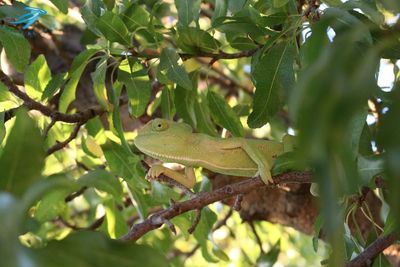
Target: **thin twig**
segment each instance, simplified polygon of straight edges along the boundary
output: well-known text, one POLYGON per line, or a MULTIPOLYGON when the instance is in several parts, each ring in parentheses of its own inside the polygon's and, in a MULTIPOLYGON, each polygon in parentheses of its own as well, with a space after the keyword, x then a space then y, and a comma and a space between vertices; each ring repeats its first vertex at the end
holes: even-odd
POLYGON ((55 121, 60 121, 68 123, 84 123, 93 118, 104 113, 105 112, 101 106, 95 106, 87 109, 83 111, 80 111, 74 114, 70 114, 62 113, 53 110, 53 109, 38 102, 29 97, 26 93, 22 92, 5 73, 0 70, 0 80, 8 89, 12 93, 22 100, 24 101, 24 106, 30 110, 36 110, 42 113, 43 115, 54 118, 55 121))
POLYGON ((63 225, 74 230, 95 230, 101 226, 104 221, 105 216, 104 215, 94 221, 93 223, 86 227, 81 227, 74 224, 72 224, 62 218, 61 217, 56 220, 60 222, 63 224, 63 225))
POLYGON ((379 237, 366 248, 357 256, 345 265, 347 266, 345 267, 365 267, 369 266, 373 259, 377 257, 381 252, 391 245, 397 240, 399 239, 399 235, 395 234, 396 233, 393 233, 379 237))
POLYGON ((201 213, 202 209, 196 209, 195 219, 193 220, 192 224, 188 230, 188 233, 191 234, 194 232, 196 228, 200 221, 201 217, 201 213))
POLYGON ((73 130, 68 138, 62 142, 60 142, 54 145, 47 150, 46 154, 47 156, 59 150, 60 150, 69 144, 72 140, 76 138, 81 127, 83 123, 77 123, 75 126, 74 130, 73 130))
POLYGON ((70 194, 66 197, 65 197, 64 201, 66 202, 70 202, 71 201, 77 197, 83 194, 88 188, 87 186, 84 186, 82 187, 77 191, 70 194))
POLYGON ((248 221, 248 223, 256 239, 258 245, 260 249, 260 252, 263 253, 264 251, 262 245, 262 243, 261 239, 258 234, 254 224, 253 221, 248 221))

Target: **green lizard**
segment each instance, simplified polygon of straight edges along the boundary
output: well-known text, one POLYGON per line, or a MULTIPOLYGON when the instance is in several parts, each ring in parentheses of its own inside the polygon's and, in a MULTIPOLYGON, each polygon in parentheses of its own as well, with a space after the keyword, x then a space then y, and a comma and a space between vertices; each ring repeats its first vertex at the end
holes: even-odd
POLYGON ((214 137, 200 133, 193 133, 191 128, 188 124, 175 122, 163 119, 154 119, 146 124, 138 133, 134 141, 137 148, 142 152, 154 158, 167 162, 179 163, 185 166, 185 175, 158 164, 152 166, 147 175, 148 178, 156 178, 160 175, 163 174, 177 181, 187 187, 192 188, 196 182, 193 167, 203 167, 215 172, 228 175, 251 177, 255 176, 259 174, 265 183, 272 182, 271 172, 271 168, 275 158, 287 150, 286 143, 290 146, 291 141, 287 142, 284 140, 285 144, 274 141, 240 138, 235 137, 231 138, 220 138, 214 137))

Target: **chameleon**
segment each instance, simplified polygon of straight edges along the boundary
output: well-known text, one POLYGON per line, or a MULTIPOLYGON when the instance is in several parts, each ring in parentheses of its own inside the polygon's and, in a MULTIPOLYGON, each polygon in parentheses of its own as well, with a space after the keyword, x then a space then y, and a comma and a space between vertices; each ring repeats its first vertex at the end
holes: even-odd
POLYGON ((150 121, 140 130, 134 140, 135 146, 143 153, 153 158, 169 163, 178 163, 185 166, 185 170, 184 174, 170 169, 159 164, 152 165, 147 174, 147 179, 154 179, 163 174, 172 179, 189 188, 193 188, 196 182, 194 171, 193 167, 202 167, 221 174, 245 177, 252 177, 259 175, 265 183, 272 182, 271 168, 276 158, 281 154, 291 149, 291 141, 280 142, 276 141, 255 139, 250 139, 239 137, 223 138, 210 136, 202 133, 193 133, 192 127, 186 123, 157 118, 150 121))

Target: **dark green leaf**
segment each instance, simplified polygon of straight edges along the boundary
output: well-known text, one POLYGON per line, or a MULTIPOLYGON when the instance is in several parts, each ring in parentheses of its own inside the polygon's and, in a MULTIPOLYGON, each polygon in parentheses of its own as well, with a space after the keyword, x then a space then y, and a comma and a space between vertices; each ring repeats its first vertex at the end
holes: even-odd
POLYGON ((128 29, 121 18, 117 15, 113 13, 110 11, 106 11, 104 15, 100 17, 96 24, 97 27, 100 31, 105 37, 108 40, 112 42, 118 42, 124 45, 128 45, 130 44, 130 40, 129 33, 128 29))
POLYGON ((165 75, 168 79, 177 84, 188 90, 192 90, 193 86, 191 81, 180 60, 179 56, 175 50, 171 48, 164 48, 161 53, 160 58, 160 62, 158 67, 158 71, 165 75))
POLYGON ((47 86, 51 79, 51 72, 48 66, 45 58, 43 55, 39 55, 36 59, 31 65, 29 65, 24 74, 24 80, 26 93, 33 99, 37 100, 42 98, 42 94, 47 86))
POLYGON ((74 60, 71 66, 68 77, 69 77, 69 80, 65 86, 63 91, 60 97, 59 104, 59 108, 60 112, 66 112, 70 103, 75 99, 75 91, 83 71, 88 63, 88 60, 99 50, 93 49, 89 49, 80 53, 74 60))
POLYGON ((212 21, 214 24, 214 22, 217 18, 225 16, 227 12, 228 4, 228 0, 215 0, 215 5, 214 12, 212 17, 212 21))
POLYGON ((279 109, 281 105, 280 94, 281 96, 283 90, 289 90, 294 81, 293 60, 294 62, 294 48, 292 44, 288 42, 280 43, 271 48, 258 62, 252 74, 255 81, 256 89, 253 101, 253 111, 248 118, 248 125, 252 128, 256 128, 261 127, 267 123, 270 119, 279 109))
POLYGON ((194 107, 194 105, 196 101, 196 91, 194 90, 189 91, 178 85, 175 90, 174 95, 175 99, 174 100, 177 113, 184 121, 194 127, 196 126, 196 117, 194 107))
POLYGON ((50 0, 62 13, 67 14, 68 12, 68 2, 70 1, 66 0, 50 0))
POLYGON ((244 135, 244 130, 239 118, 233 110, 225 101, 220 95, 214 92, 209 91, 207 95, 207 99, 209 108, 211 112, 211 115, 215 123, 231 132, 233 136, 240 137, 244 135))
POLYGON ((157 251, 147 246, 113 240, 106 238, 103 234, 96 232, 81 232, 70 235, 61 241, 52 241, 44 248, 30 251, 37 266, 46 267, 52 267, 56 266, 63 267, 77 266, 82 267, 106 267, 113 266, 124 267, 143 266, 144 261, 148 267, 168 266, 167 260, 157 251))
POLYGON ((193 21, 197 21, 199 16, 200 10, 200 5, 201 1, 199 0, 175 0, 176 10, 177 8, 178 14, 178 20, 179 24, 186 26, 187 26, 193 21))
POLYGON ((199 101, 195 101, 194 104, 194 109, 196 116, 197 123, 196 127, 197 131, 203 133, 207 134, 211 136, 217 136, 217 132, 216 131, 215 126, 212 121, 210 111, 208 107, 207 102, 206 96, 203 94, 199 96, 199 101))
POLYGON ((172 120, 174 116, 176 111, 174 103, 174 91, 167 88, 166 88, 162 91, 161 96, 161 110, 163 117, 164 118, 172 120))
POLYGON ((84 5, 80 8, 81 15, 87 26, 93 33, 99 36, 101 36, 101 32, 97 29, 96 24, 98 20, 101 15, 101 11, 104 7, 105 9, 103 2, 100 0, 86 0, 84 5))
POLYGON ((4 112, 0 112, 0 144, 1 144, 6 134, 6 131, 4 119, 4 112))
POLYGON ((307 169, 307 162, 301 154, 293 151, 289 152, 287 152, 281 155, 275 160, 272 171, 272 175, 275 175, 289 171, 303 171, 307 169))
POLYGON ((122 18, 127 27, 130 32, 134 31, 139 28, 147 27, 150 21, 150 15, 145 9, 145 8, 135 3, 134 3, 122 14, 122 18))
POLYGON ((29 117, 25 111, 22 110, 17 113, 15 124, 10 133, 10 134, 0 158, 0 171, 1 175, 0 182, 0 189, 11 192, 15 194, 20 195, 28 189, 32 183, 40 178, 41 172, 44 165, 44 158, 45 156, 43 139, 33 120, 29 117))
POLYGON ((28 42, 23 35, 19 32, 10 27, 4 26, 0 26, 0 42, 3 46, 6 54, 13 66, 18 72, 24 72, 26 66, 29 62, 30 57, 31 53, 31 48, 28 42))
POLYGON ((204 258, 205 259, 209 262, 217 262, 214 258, 210 253, 207 245, 208 241, 208 237, 212 229, 213 225, 216 221, 217 219, 217 215, 212 211, 208 208, 204 208, 201 212, 201 217, 200 221, 195 230, 193 233, 193 235, 198 242, 201 247, 201 251, 204 258))
POLYGON ((180 27, 178 33, 179 34, 177 42, 179 48, 180 48, 185 52, 196 54, 198 51, 209 52, 211 53, 217 51, 221 43, 212 37, 209 33, 198 28, 190 27, 180 27))

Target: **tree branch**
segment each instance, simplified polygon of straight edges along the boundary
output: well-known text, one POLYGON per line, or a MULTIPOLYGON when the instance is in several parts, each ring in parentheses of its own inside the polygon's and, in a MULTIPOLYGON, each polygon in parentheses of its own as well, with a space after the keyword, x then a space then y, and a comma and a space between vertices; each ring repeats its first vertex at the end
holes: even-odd
POLYGON ((378 256, 381 252, 391 245, 398 239, 399 239, 399 235, 395 234, 396 233, 393 233, 379 237, 373 242, 361 253, 345 265, 347 266, 345 267, 365 267, 370 266, 371 263, 374 258, 378 256))
POLYGON ((31 98, 25 93, 19 90, 17 86, 13 82, 5 73, 0 70, 0 81, 4 83, 7 87, 9 91, 18 97, 23 101, 25 106, 30 110, 36 110, 40 112, 44 115, 50 117, 56 121, 60 121, 68 123, 84 123, 93 118, 104 113, 104 111, 101 106, 95 106, 86 110, 78 112, 74 114, 68 114, 62 113, 55 111, 49 107, 42 104, 36 101, 31 98))
MULTIPOLYGON (((253 190, 266 186, 259 177, 256 177, 233 184, 227 185, 212 192, 205 192, 199 193, 191 199, 183 202, 179 202, 168 208, 154 214, 143 222, 133 225, 129 232, 120 239, 122 240, 129 241, 129 240, 133 241, 137 240, 145 234, 162 226, 163 221, 172 219, 173 218, 188 211, 200 209, 210 204, 241 194, 245 194, 253 190)), ((274 185, 285 183, 310 183, 312 179, 312 172, 290 172, 288 173, 280 174, 273 177, 274 179, 274 185)))

